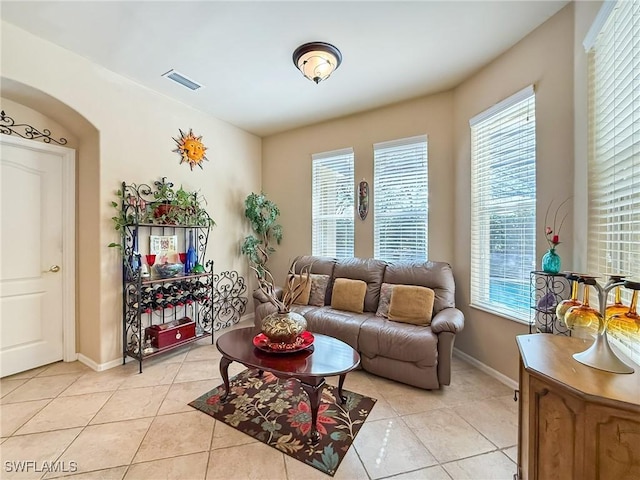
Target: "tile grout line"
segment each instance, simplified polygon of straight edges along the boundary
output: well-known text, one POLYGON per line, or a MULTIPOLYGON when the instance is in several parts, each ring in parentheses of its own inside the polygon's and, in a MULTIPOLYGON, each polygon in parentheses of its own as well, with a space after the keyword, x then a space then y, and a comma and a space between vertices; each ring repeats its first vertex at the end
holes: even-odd
MULTIPOLYGON (((479 434, 489 442, 489 444, 496 448, 490 451, 476 454, 461 458, 440 463, 426 445, 417 437, 416 433, 407 423, 405 417, 426 412, 419 412, 400 414, 395 404, 382 393, 381 386, 376 383, 372 383, 373 388, 378 392, 376 396, 390 405, 390 412, 395 416, 388 418, 382 418, 377 420, 401 419, 423 447, 434 459, 437 463, 424 468, 431 468, 438 465, 448 478, 452 478, 445 466, 453 463, 499 451, 513 463, 515 463, 505 452, 506 449, 514 448, 513 446, 499 447, 477 428, 463 417, 456 413, 471 429, 479 434)), ((133 462, 141 447, 145 440, 149 438, 149 433, 152 425, 158 417, 173 414, 178 414, 182 412, 171 412, 161 415, 159 413, 165 401, 166 402, 170 392, 173 387, 185 382, 175 382, 182 368, 189 365, 191 363, 195 364, 199 362, 210 363, 209 359, 203 359, 188 361, 189 353, 200 348, 210 348, 211 344, 199 345, 193 342, 189 347, 184 356, 177 362, 171 362, 179 365, 168 386, 160 401, 157 408, 154 413, 146 417, 142 417, 127 420, 136 420, 144 418, 152 418, 140 442, 129 463, 125 465, 110 467, 107 468, 120 468, 124 467, 124 472, 122 478, 126 477, 130 470, 135 465, 133 462)), ((58 458, 59 460, 68 452, 69 448, 87 428, 94 419, 104 410, 105 406, 114 396, 116 392, 129 390, 134 393, 136 389, 143 388, 148 388, 148 386, 136 387, 129 389, 123 388, 124 380, 118 384, 115 390, 106 390, 109 394, 103 405, 91 418, 86 425, 81 427, 78 433, 62 451, 58 458)), ((207 475, 211 464, 216 429, 220 423, 216 420, 211 431, 211 437, 208 445, 208 449, 201 452, 194 452, 176 455, 162 459, 150 460, 137 463, 140 464, 152 463, 156 461, 172 459, 200 453, 207 453, 207 457, 205 465, 205 476, 207 475)), ((54 397, 50 399, 37 399, 40 400, 48 400, 46 404, 18 427, 7 437, 3 437, 3 443, 7 438, 16 437, 15 433, 52 402, 58 398, 70 398, 74 396, 87 394, 68 395, 63 397, 63 393, 67 391, 89 372, 84 372, 63 390, 54 397)), ((357 449, 354 442, 352 446, 358 462, 358 466, 364 473, 369 480, 373 478, 367 469, 359 451, 357 449)), ((285 478, 293 480, 293 472, 289 472, 284 454, 280 453, 284 463, 284 470, 285 478)), ((26 379, 25 383, 35 378, 52 377, 66 374, 62 373, 54 375, 46 375, 46 369, 37 375, 26 379)), ((426 410, 432 412, 440 410, 449 409, 455 413, 455 409, 462 405, 446 405, 442 407, 426 410)), ((411 471, 401 472, 389 477, 383 477, 390 479, 405 474, 422 470, 416 469, 411 471)), ((191 382, 206 380, 210 380, 210 378, 204 378, 197 380, 188 380, 191 382)), ((59 431, 77 427, 69 427, 67 428, 61 428, 51 431, 59 431)), ((118 422, 111 421, 94 425, 101 425, 118 422)), ((90 472, 96 472, 107 469, 106 468, 99 468, 90 472)), ((469 371, 476 371, 472 365, 469 371)), ((486 399, 499 398, 495 396, 491 396, 486 399)), ((163 361, 158 361, 158 365, 163 364, 163 361)), ((224 448, 233 448, 232 445, 224 448)), ((219 361, 214 358, 213 362, 219 361)), ((100 392, 88 392, 91 393, 102 393, 100 392)), ((21 384, 18 388, 25 384, 21 384)), ((43 474, 46 476, 47 472, 43 474)))

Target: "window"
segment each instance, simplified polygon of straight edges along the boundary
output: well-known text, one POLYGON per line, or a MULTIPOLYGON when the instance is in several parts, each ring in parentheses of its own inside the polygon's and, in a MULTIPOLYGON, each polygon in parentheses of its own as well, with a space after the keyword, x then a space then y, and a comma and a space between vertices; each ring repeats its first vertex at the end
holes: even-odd
POLYGON ((535 269, 536 260, 535 221, 536 205, 535 98, 533 87, 530 86, 471 119, 471 218, 471 305, 519 320, 529 319, 530 310, 530 272, 535 269))
POLYGON ((312 254, 320 256, 341 257, 353 257, 354 250, 354 154, 351 148, 342 150, 322 153, 312 155, 312 254))
POLYGON ((379 259, 390 261, 413 260, 425 261, 427 257, 428 213, 428 185, 427 140, 426 135, 406 139, 374 144, 374 256, 379 259))
MULTIPOLYGON (((640 1, 624 1, 613 4, 606 1, 585 42, 589 58, 589 160, 588 169, 589 213, 588 270, 600 275, 615 273, 637 278, 640 272, 640 1)), ((611 336, 620 342, 624 350, 637 362, 640 357, 640 334, 611 331, 611 336)), ((623 289, 627 305, 630 298, 630 291, 623 289)))

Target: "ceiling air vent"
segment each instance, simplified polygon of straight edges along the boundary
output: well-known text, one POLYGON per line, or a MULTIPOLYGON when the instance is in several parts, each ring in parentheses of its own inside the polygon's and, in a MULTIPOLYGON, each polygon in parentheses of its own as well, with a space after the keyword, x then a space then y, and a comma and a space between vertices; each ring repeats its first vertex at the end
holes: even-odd
POLYGON ((191 90, 196 90, 204 86, 190 79, 176 71, 173 69, 161 75, 172 80, 178 83, 191 90))

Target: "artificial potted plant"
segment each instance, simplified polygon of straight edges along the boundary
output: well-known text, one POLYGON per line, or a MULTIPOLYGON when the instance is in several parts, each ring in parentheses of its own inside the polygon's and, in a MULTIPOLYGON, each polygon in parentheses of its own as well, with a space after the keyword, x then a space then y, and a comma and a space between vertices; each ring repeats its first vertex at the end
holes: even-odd
MULTIPOLYGON (((111 205, 117 210, 117 215, 112 217, 115 230, 122 234, 126 226, 146 223, 162 225, 202 226, 207 227, 215 226, 215 222, 209 215, 205 208, 206 199, 197 193, 184 190, 182 186, 176 191, 171 183, 164 177, 159 181, 154 181, 154 189, 145 184, 137 185, 123 185, 123 188, 115 191, 119 201, 112 201, 111 205)), ((108 247, 114 247, 122 249, 122 243, 110 243, 108 247)))
POLYGON ((252 192, 245 200, 245 216, 249 221, 254 233, 246 236, 242 244, 241 250, 248 258, 250 265, 256 273, 260 280, 268 270, 267 264, 270 254, 274 252, 273 242, 280 244, 282 237, 282 226, 277 223, 277 218, 280 214, 280 210, 275 203, 267 199, 264 193, 257 194, 252 192))
POLYGON ((204 208, 206 201, 204 197, 196 192, 188 192, 181 186, 178 190, 174 190, 172 182, 166 182, 166 176, 160 181, 153 182, 156 188, 153 192, 154 203, 153 214, 154 219, 153 223, 172 225, 175 224, 201 226, 214 226, 215 224, 204 208))

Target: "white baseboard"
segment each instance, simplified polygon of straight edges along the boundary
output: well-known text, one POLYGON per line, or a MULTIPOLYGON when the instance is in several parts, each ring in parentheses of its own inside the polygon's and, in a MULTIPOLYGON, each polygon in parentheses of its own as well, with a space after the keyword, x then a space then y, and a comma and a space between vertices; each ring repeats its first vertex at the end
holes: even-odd
POLYGON ((509 387, 515 390, 519 389, 518 382, 492 368, 481 362, 475 358, 465 353, 454 347, 453 351, 453 355, 470 364, 509 387))
MULTIPOLYGON (((77 354, 77 360, 95 371, 103 371, 122 365, 122 358, 115 359, 105 363, 99 364, 82 354, 77 354)), ((241 317, 239 322, 233 325, 239 328, 244 327, 253 327, 254 323, 253 321, 254 315, 252 312, 241 317)), ((135 359, 127 357, 126 361, 135 361, 135 359)))
POLYGON ((105 363, 99 364, 87 357, 82 354, 78 354, 78 360, 82 363, 95 371, 103 371, 122 365, 122 357, 105 363))

